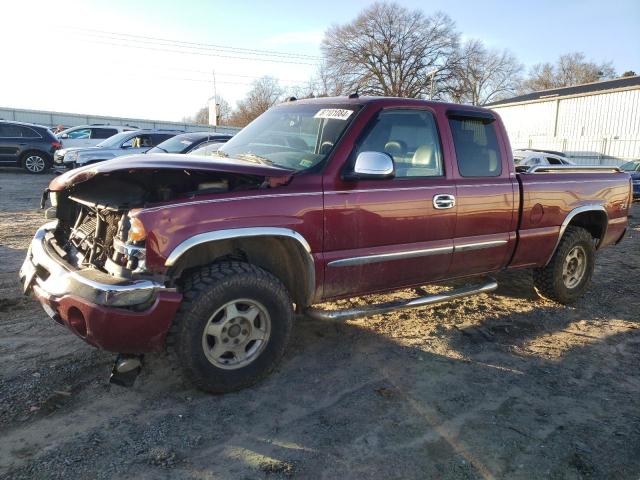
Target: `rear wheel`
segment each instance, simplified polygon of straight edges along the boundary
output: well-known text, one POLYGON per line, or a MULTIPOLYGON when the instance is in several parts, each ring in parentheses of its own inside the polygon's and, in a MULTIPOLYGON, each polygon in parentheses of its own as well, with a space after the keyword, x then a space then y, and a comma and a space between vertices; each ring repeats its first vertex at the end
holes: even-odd
POLYGON ((292 302, 286 289, 276 277, 258 267, 242 262, 222 262, 202 268, 185 279, 183 290, 184 299, 168 338, 167 343, 169 351, 183 370, 187 378, 199 388, 213 393, 226 393, 250 386, 269 374, 281 359, 288 341, 293 321, 292 302))
POLYGON ((21 162, 22 166, 28 173, 37 174, 43 173, 51 167, 51 160, 44 154, 40 152, 31 151, 26 153, 22 157, 21 162))
POLYGON ((595 250, 593 238, 587 230, 579 227, 569 226, 566 230, 556 250, 548 265, 540 269, 534 270, 534 282, 537 292, 542 296, 564 304, 574 303, 585 291, 593 274, 595 259, 595 250))

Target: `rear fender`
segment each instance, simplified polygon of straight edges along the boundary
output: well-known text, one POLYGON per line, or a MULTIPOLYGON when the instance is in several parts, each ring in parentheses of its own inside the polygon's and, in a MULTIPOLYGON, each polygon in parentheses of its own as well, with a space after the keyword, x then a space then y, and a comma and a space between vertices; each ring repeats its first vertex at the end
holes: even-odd
POLYGON ((582 227, 589 231, 594 239, 598 239, 597 248, 605 237, 608 223, 608 214, 606 209, 603 205, 595 204, 581 206, 569 212, 569 213, 561 225, 557 241, 545 266, 550 262, 567 228, 571 225, 582 227))

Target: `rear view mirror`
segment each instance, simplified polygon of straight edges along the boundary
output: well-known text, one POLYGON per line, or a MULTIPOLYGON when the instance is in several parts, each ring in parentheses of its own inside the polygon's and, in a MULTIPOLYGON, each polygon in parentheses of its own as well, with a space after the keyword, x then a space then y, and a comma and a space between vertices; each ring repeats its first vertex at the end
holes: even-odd
POLYGON ((59 138, 62 139, 68 139, 69 137, 70 136, 66 133, 59 135, 59 138))
POLYGON ((351 180, 354 179, 389 179, 395 177, 395 169, 392 157, 388 154, 383 152, 369 151, 359 153, 354 164, 353 172, 345 176, 345 179, 351 180))

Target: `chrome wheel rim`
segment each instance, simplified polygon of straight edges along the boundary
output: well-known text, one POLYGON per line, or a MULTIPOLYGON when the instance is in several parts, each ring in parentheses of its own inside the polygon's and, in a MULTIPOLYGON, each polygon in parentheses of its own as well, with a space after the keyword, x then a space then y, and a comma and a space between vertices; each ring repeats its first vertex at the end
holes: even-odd
POLYGON ((565 285, 568 289, 575 288, 580 283, 584 276, 586 269, 587 262, 585 249, 581 246, 577 245, 571 249, 565 258, 563 265, 562 277, 565 285))
POLYGON ((217 310, 208 320, 203 331, 202 342, 203 350, 208 361, 216 367, 229 370, 242 368, 253 362, 262 352, 266 346, 270 337, 271 325, 270 317, 265 307, 259 302, 249 299, 237 299, 227 303, 217 310))
POLYGON ((45 162, 43 158, 39 156, 35 155, 30 155, 32 156, 27 157, 25 161, 25 166, 29 171, 37 173, 42 172, 45 168, 45 162))

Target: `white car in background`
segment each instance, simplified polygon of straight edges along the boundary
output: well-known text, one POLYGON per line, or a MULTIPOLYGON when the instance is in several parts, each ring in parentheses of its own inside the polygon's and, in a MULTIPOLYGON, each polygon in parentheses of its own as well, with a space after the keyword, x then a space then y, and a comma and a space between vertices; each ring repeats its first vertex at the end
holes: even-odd
POLYGON ((102 124, 93 124, 91 125, 84 125, 72 127, 62 131, 57 134, 58 139, 60 140, 64 148, 77 147, 87 147, 94 146, 104 140, 118 133, 125 131, 135 130, 139 127, 129 126, 125 126, 102 124))
POLYGON ((95 146, 111 136, 127 131, 137 130, 138 127, 113 125, 93 124, 91 125, 82 125, 69 128, 60 132, 56 135, 63 147, 54 154, 54 162, 61 160, 69 150, 95 146))
POLYGON ((519 149, 513 151, 514 162, 517 169, 522 170, 526 167, 556 165, 563 165, 567 166, 576 165, 573 161, 569 160, 564 153, 550 150, 532 149, 519 149))

